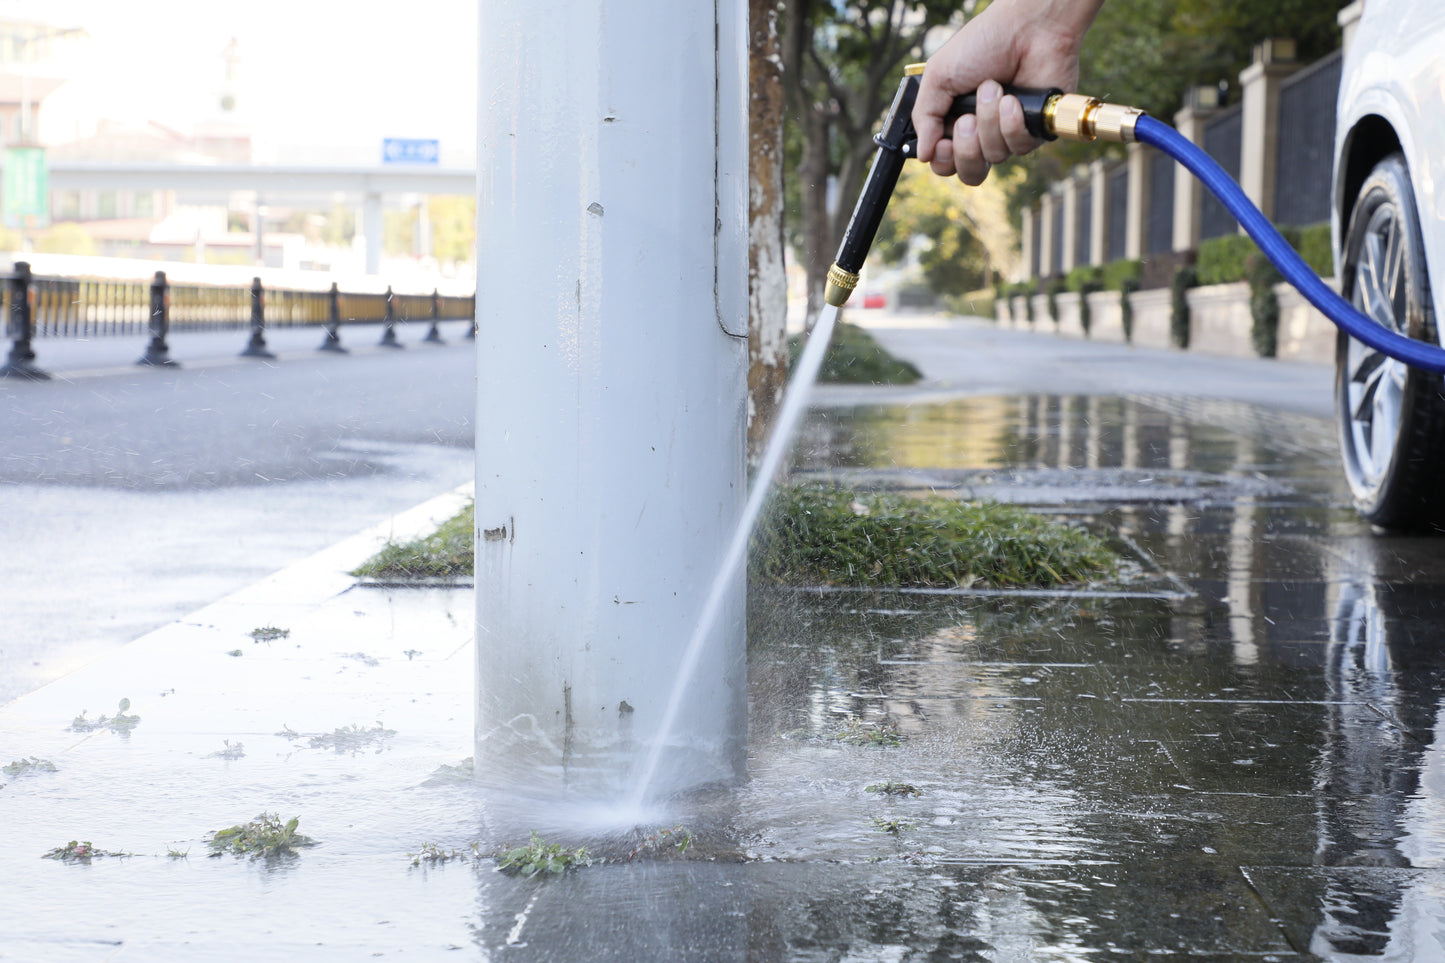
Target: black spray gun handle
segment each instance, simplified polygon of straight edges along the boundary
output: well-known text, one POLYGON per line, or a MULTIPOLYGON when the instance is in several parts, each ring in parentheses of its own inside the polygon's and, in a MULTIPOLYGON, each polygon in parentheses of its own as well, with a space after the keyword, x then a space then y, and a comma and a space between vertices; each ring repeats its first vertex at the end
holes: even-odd
MULTIPOLYGON (((825 299, 828 304, 842 306, 858 281, 858 275, 871 247, 905 161, 917 155, 917 138, 911 117, 920 82, 921 65, 909 68, 901 83, 881 131, 874 139, 879 148, 829 273, 825 299)), ((1046 109, 1064 93, 1057 88, 1045 89, 1005 87, 1005 93, 1018 97, 1024 108, 1026 128, 1037 138, 1051 140, 1056 139, 1046 120, 1046 109)), ((976 110, 976 94, 966 94, 955 99, 945 122, 944 138, 950 138, 955 120, 976 110)))

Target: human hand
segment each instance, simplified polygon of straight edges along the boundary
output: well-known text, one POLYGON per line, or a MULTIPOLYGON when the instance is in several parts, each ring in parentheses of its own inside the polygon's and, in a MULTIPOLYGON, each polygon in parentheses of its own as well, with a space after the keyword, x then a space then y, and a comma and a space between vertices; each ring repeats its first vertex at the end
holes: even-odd
POLYGON ((1016 97, 1003 95, 1003 83, 1073 91, 1077 85, 1079 50, 1084 34, 1104 0, 997 0, 966 24, 928 60, 911 116, 918 140, 918 156, 942 177, 956 174, 966 185, 981 185, 992 164, 1032 150, 1042 143, 1026 131, 1023 109, 1016 97), (977 92, 975 113, 963 115, 954 124, 950 139, 945 137, 944 120, 956 95, 977 92))

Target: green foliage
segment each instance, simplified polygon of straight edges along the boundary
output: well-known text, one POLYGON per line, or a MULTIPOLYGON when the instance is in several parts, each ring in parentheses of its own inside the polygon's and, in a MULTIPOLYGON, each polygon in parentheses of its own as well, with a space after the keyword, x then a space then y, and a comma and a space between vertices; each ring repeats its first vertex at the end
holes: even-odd
MULTIPOLYGON (((921 379, 921 372, 909 362, 891 355, 864 329, 855 325, 840 322, 835 327, 832 339, 824 355, 818 378, 819 382, 828 383, 901 385, 914 383, 921 379)), ((792 335, 788 339, 789 369, 795 368, 805 344, 802 335, 792 335)))
POLYGON ((1260 252, 1255 252, 1249 259, 1247 267, 1247 280, 1249 284, 1252 323, 1251 336, 1254 349, 1260 357, 1275 357, 1277 353, 1280 306, 1274 286, 1284 279, 1271 261, 1260 252))
POLYGON ((1057 302, 1057 296, 1065 290, 1066 281, 1059 277, 1049 278, 1045 285, 1045 290, 1048 315, 1056 325, 1059 319, 1059 312, 1057 302))
POLYGON ((944 302, 949 311, 955 315, 981 317, 991 320, 996 320, 996 289, 983 288, 963 295, 948 295, 944 297, 944 302))
POLYGON ((886 263, 900 263, 911 249, 916 249, 919 267, 931 291, 942 296, 959 296, 982 287, 988 264, 988 253, 975 235, 959 195, 966 188, 955 178, 940 178, 914 165, 900 180, 890 200, 873 246, 886 263))
POLYGON ((88 231, 78 223, 70 222, 62 222, 54 225, 35 242, 35 248, 38 252, 59 254, 92 256, 97 253, 96 243, 88 231))
POLYGON ((1131 342, 1134 316, 1131 295, 1140 289, 1140 279, 1136 276, 1121 279, 1120 296, 1121 322, 1126 342, 1131 342))
POLYGON ((856 493, 839 489, 802 485, 783 488, 775 496, 767 518, 754 535, 749 573, 754 581, 798 585, 832 584, 923 587, 1054 585, 1091 581, 1113 573, 1118 559, 1100 540, 1086 532, 1017 507, 988 503, 967 503, 940 496, 915 497, 894 493, 856 493))
POLYGON ((1103 289, 1114 291, 1124 291, 1129 282, 1133 282, 1132 290, 1137 290, 1142 268, 1141 261, 1134 259, 1120 259, 1108 263, 1102 267, 1101 274, 1103 289))
POLYGON ((878 831, 887 833, 895 836, 912 829, 916 828, 914 824, 909 823, 896 819, 888 819, 881 817, 873 817, 873 824, 878 831))
POLYGON ((1190 309, 1187 299, 1187 291, 1198 285, 1198 275, 1194 266, 1185 264, 1176 270, 1171 283, 1171 306, 1170 329, 1171 342, 1178 348, 1187 349, 1190 341, 1190 326, 1191 320, 1190 309))
POLYGON ((256 642, 270 642, 282 639, 289 638, 290 630, 273 626, 263 626, 252 630, 249 635, 256 642))
POLYGON ((386 729, 380 721, 374 728, 363 727, 357 724, 338 728, 330 733, 307 734, 298 732, 286 726, 275 735, 292 741, 307 737, 309 748, 330 749, 339 754, 350 753, 354 755, 365 749, 373 749, 378 755, 384 750, 386 742, 396 734, 395 730, 386 729))
POLYGON ((432 865, 436 865, 455 860, 480 858, 480 844, 475 842, 471 844, 469 853, 454 849, 447 849, 437 844, 425 841, 418 852, 406 854, 411 860, 413 866, 419 866, 425 863, 432 865))
POLYGON ((14 779, 22 778, 43 773, 53 773, 59 771, 54 762, 31 756, 15 760, 0 769, 5 776, 14 779))
POLYGON ((1065 278, 1065 284, 1068 290, 1079 293, 1079 312, 1081 327, 1087 336, 1091 327, 1091 310, 1088 299, 1089 294, 1103 289, 1103 268, 1098 266, 1080 265, 1070 270, 1065 278))
POLYGON ((865 791, 875 793, 892 796, 906 796, 917 797, 922 795, 921 791, 911 784, 903 783, 895 783, 891 781, 880 784, 872 784, 865 787, 865 791))
POLYGON ((127 736, 141 721, 139 716, 126 714, 131 705, 129 698, 123 698, 119 700, 117 714, 112 717, 102 715, 94 720, 87 719, 85 709, 74 719, 68 729, 77 732, 90 732, 106 729, 127 736))
POLYGON ((497 859, 499 869, 504 873, 529 877, 544 873, 555 876, 581 866, 590 866, 592 862, 585 847, 574 850, 566 850, 558 844, 548 844, 533 830, 528 845, 505 851, 497 859))
POLYGON ((1233 233, 1201 241, 1199 245, 1196 266, 1199 285, 1213 285, 1237 282, 1246 279, 1249 260, 1258 250, 1253 240, 1246 235, 1233 233))
POLYGON ((429 535, 406 543, 388 542, 382 550, 351 573, 356 576, 391 579, 453 578, 473 574, 475 527, 474 505, 470 504, 429 535))
POLYGON ((1329 221, 1298 228, 1298 239, 1294 242, 1294 246, 1311 269, 1323 277, 1332 277, 1335 272, 1331 236, 1331 230, 1329 221))
POLYGON ((45 853, 42 858, 66 862, 83 862, 87 863, 96 858, 115 857, 126 857, 134 854, 98 849, 90 842, 71 840, 67 845, 54 848, 45 853))
POLYGON ((206 841, 211 850, 210 856, 217 857, 229 853, 239 856, 264 857, 270 858, 285 855, 295 855, 297 848, 317 845, 316 840, 296 832, 300 817, 294 817, 283 824, 277 814, 264 812, 251 821, 214 832, 206 841))
POLYGON ((867 722, 856 717, 848 719, 842 727, 829 735, 829 740, 847 745, 892 748, 901 745, 902 739, 895 725, 886 719, 867 722))
POLYGON ((428 211, 431 228, 432 253, 440 262, 475 263, 475 230, 476 216, 474 196, 435 196, 428 199, 428 211))

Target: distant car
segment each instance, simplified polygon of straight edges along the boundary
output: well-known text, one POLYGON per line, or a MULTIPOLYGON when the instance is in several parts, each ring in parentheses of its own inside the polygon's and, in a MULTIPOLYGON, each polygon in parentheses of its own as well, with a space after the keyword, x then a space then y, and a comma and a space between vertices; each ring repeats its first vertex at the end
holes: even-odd
POLYGON ((886 296, 880 293, 866 293, 863 299, 862 307, 866 309, 881 309, 886 307, 886 296))
MULTIPOLYGON (((1416 339, 1442 345, 1441 319, 1445 317, 1445 55, 1445 4, 1438 0, 1368 0, 1344 59, 1338 100, 1332 219, 1336 261, 1343 294, 1374 321, 1416 339)), ((1367 520, 1383 528, 1445 530, 1445 385, 1439 375, 1410 368, 1340 334, 1336 356, 1336 407, 1344 466, 1357 509, 1367 520)))

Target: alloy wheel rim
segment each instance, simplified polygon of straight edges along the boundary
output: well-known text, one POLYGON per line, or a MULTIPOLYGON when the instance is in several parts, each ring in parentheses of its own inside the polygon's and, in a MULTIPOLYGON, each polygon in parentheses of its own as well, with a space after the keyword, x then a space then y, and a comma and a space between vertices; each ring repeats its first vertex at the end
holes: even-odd
MULTIPOLYGON (((1352 338, 1348 343, 1346 402, 1358 485, 1373 495, 1385 479, 1399 439, 1399 430, 1404 411, 1408 366, 1352 338)), ((1389 330, 1408 335, 1404 328, 1409 304, 1406 280, 1406 245, 1396 207, 1389 202, 1381 204, 1370 217, 1354 270, 1352 301, 1361 312, 1389 330)))

